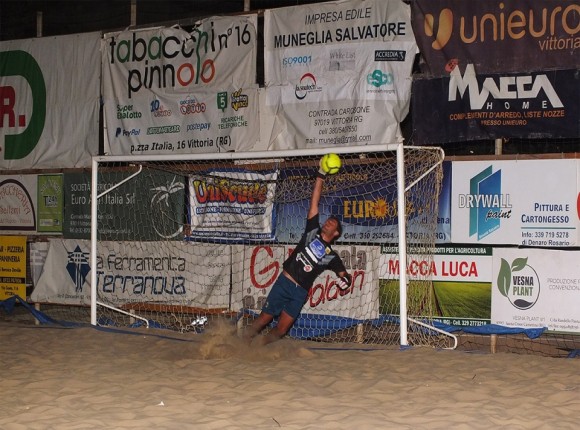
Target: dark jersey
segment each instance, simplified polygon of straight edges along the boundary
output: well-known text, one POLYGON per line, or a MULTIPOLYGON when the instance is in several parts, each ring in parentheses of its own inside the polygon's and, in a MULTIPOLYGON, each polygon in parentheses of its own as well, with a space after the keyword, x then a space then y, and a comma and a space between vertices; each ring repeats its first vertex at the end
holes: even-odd
POLYGON ((332 250, 331 245, 323 240, 320 235, 321 231, 318 214, 307 220, 305 232, 298 243, 290 256, 286 260, 283 265, 284 270, 291 275, 294 280, 302 287, 308 290, 311 288, 315 280, 324 270, 328 269, 338 273, 346 270, 342 261, 336 252, 332 250))

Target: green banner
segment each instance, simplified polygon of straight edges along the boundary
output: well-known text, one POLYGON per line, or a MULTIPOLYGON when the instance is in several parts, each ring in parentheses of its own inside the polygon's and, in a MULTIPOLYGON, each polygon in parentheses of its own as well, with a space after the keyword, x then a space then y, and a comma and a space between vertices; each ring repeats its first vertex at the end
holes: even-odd
MULTIPOLYGON (((107 193, 103 193, 131 175, 134 171, 122 170, 104 172, 100 174, 98 194, 104 194, 99 198, 98 217, 98 225, 99 239, 112 241, 131 240, 141 240, 182 239, 185 216, 185 180, 183 176, 155 170, 147 170, 107 193)), ((90 239, 91 211, 90 173, 64 173, 65 205, 64 238, 90 239)))
POLYGON ((37 232, 63 233, 63 179, 62 174, 52 174, 50 175, 38 175, 37 182, 37 232))

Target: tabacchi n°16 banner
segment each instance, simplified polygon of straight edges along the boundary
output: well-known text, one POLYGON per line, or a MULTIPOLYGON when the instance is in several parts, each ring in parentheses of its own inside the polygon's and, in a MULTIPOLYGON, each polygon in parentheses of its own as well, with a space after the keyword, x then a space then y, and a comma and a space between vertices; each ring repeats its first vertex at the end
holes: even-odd
POLYGON ((395 143, 402 139, 399 125, 408 113, 410 98, 412 68, 417 48, 410 22, 410 7, 399 0, 348 0, 266 10, 264 19, 266 102, 266 111, 275 117, 273 127, 268 143, 268 148, 279 149, 310 148, 395 143))
POLYGON ((91 156, 98 152, 99 121, 99 50, 100 32, 0 42, 0 169, 63 168, 86 167, 91 166, 91 156))
POLYGON ((242 16, 212 17, 199 21, 191 32, 174 26, 106 34, 102 42, 103 86, 106 149, 110 154, 119 155, 143 154, 208 153, 235 150, 242 145, 257 141, 259 137, 258 102, 258 88, 256 82, 256 39, 257 17, 253 15, 242 16))

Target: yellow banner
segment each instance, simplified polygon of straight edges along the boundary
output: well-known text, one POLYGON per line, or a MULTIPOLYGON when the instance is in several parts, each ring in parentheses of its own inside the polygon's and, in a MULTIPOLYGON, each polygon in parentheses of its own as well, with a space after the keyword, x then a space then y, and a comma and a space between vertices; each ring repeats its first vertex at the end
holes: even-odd
POLYGON ((26 236, 0 236, 0 301, 12 296, 17 295, 24 299, 26 298, 26 287, 25 283, 26 275, 26 236))

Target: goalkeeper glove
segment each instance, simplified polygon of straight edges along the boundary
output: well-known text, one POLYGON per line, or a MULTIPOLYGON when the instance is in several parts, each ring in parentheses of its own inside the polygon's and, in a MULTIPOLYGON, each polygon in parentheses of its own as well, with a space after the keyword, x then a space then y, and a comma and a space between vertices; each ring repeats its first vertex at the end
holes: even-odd
POLYGON ((322 179, 325 179, 327 174, 324 170, 322 166, 322 159, 321 157, 319 164, 319 168, 318 172, 316 176, 322 179))
POLYGON ((352 281, 352 277, 350 274, 346 273, 345 275, 340 277, 337 282, 338 287, 342 290, 344 290, 348 289, 351 285, 352 281))

